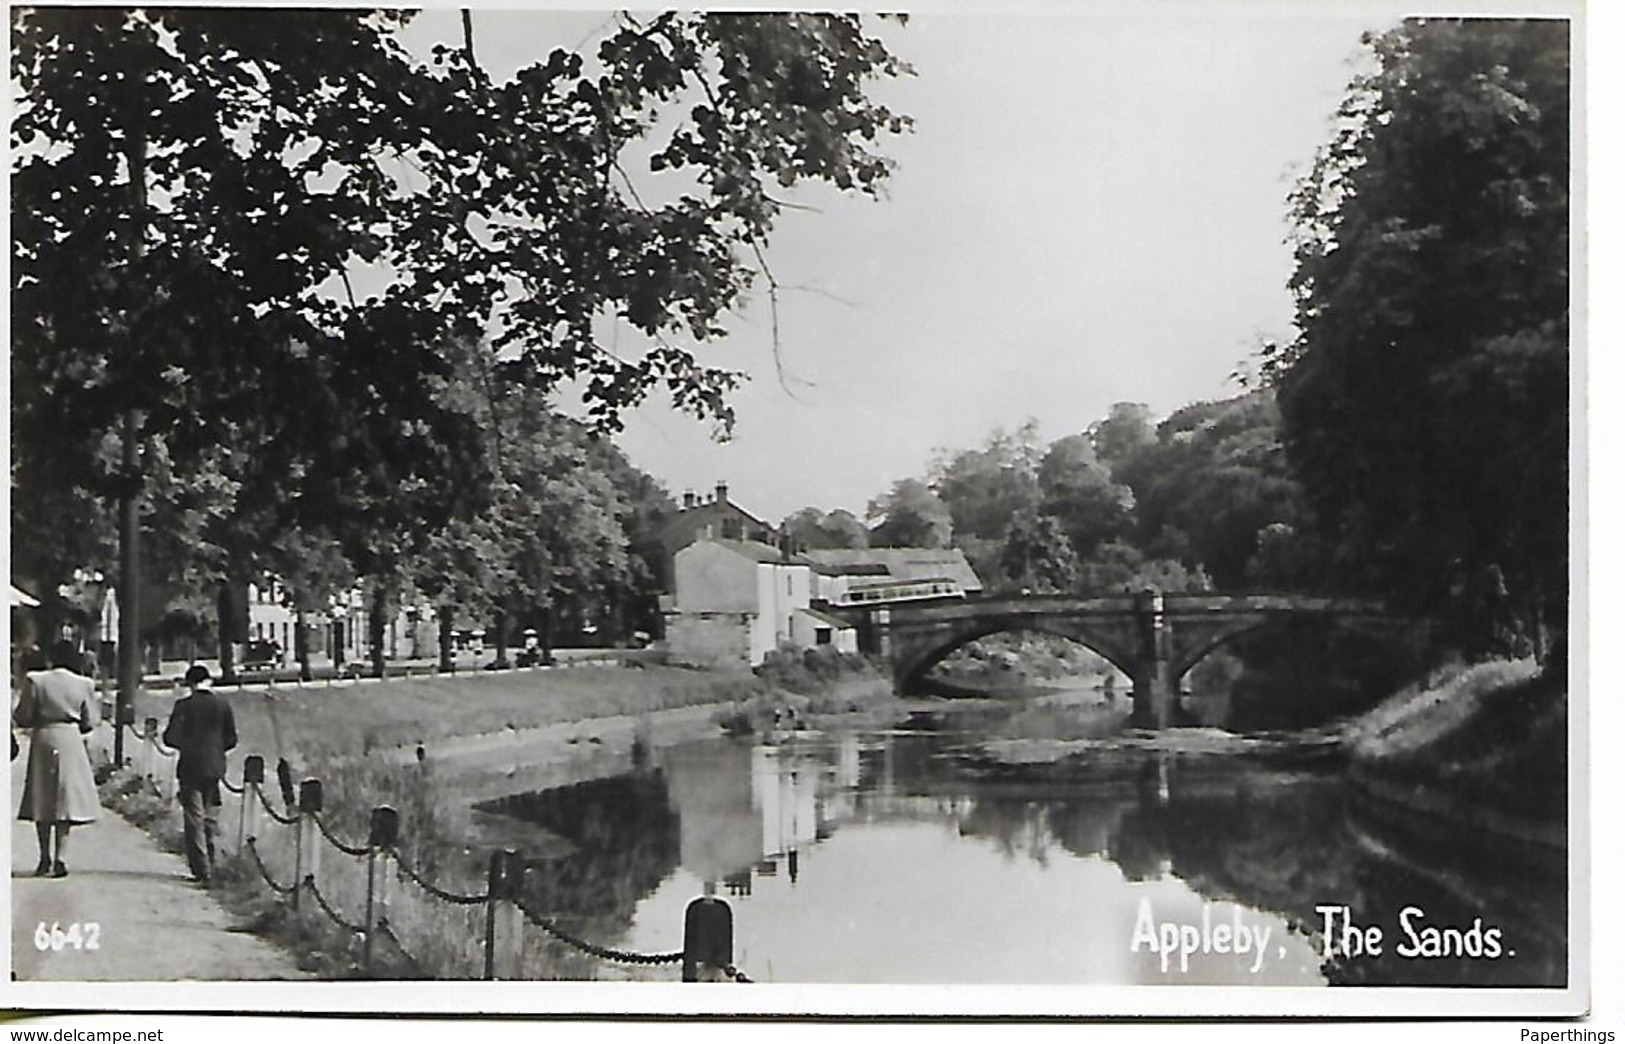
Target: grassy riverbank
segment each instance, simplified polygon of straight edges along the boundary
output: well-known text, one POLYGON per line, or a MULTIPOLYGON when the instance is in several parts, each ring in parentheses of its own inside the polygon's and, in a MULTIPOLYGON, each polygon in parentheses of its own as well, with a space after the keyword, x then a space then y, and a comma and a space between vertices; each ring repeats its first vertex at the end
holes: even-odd
POLYGON ((1558 846, 1565 842, 1567 814, 1567 691, 1565 678, 1544 673, 1531 661, 1495 661, 1439 673, 1419 687, 1400 693, 1351 725, 1347 733, 1350 750, 1350 779, 1368 796, 1471 826, 1558 846))
POLYGON ((303 759, 328 760, 459 736, 478 735, 715 703, 724 704, 771 698, 775 687, 747 671, 704 671, 662 666, 609 666, 488 672, 242 690, 228 694, 238 720, 241 750, 274 756, 298 753, 303 759))

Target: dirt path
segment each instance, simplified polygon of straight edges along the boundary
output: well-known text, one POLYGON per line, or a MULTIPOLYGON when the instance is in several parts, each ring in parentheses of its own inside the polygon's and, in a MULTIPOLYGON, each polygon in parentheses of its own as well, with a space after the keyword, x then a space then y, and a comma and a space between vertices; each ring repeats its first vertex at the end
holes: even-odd
POLYGON ((27 758, 26 741, 22 755, 12 765, 12 804, 3 811, 11 818, 12 967, 18 981, 145 980, 149 981, 309 979, 290 956, 247 932, 206 891, 191 883, 183 857, 162 850, 152 838, 107 809, 96 823, 73 830, 68 851, 69 876, 60 880, 32 876, 37 853, 33 824, 15 820, 15 803, 27 758), (81 945, 39 949, 35 933, 43 923, 47 934, 54 923, 65 933, 78 924, 81 945), (88 948, 93 934, 97 948, 88 948))

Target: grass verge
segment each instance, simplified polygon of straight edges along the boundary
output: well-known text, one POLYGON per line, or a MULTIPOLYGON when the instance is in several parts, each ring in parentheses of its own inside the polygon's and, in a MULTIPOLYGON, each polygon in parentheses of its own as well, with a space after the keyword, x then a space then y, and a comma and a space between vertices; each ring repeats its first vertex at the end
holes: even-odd
POLYGON ((1494 661, 1440 671, 1420 686, 1402 692, 1353 723, 1348 732, 1351 778, 1369 793, 1486 826, 1554 843, 1562 838, 1567 819, 1567 690, 1565 678, 1544 673, 1531 661, 1494 661))
POLYGON ((349 756, 452 737, 538 727, 602 717, 637 714, 701 704, 740 701, 770 690, 768 683, 746 671, 710 672, 663 666, 626 665, 468 673, 300 686, 248 688, 228 694, 236 715, 241 749, 280 756, 294 751, 311 760, 349 756))

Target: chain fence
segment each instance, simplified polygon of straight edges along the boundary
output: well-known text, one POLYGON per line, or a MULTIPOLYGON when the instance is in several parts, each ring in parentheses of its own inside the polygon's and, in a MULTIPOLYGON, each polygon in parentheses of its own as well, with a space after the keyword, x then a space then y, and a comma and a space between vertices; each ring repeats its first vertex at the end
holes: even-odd
POLYGON ((252 863, 267 886, 274 892, 281 895, 294 895, 298 888, 294 885, 285 886, 278 883, 265 865, 258 851, 255 838, 250 837, 246 840, 245 847, 250 857, 252 863))
MULTIPOLYGON (((221 779, 222 789, 236 798, 236 846, 269 890, 298 909, 309 907, 337 927, 363 941, 370 971, 374 940, 384 939, 413 970, 441 976, 476 973, 485 979, 522 977, 527 928, 594 960, 644 967, 682 966, 684 981, 698 981, 703 968, 739 984, 753 981, 732 963, 732 914, 726 902, 711 895, 694 900, 685 916, 684 950, 644 953, 602 945, 563 929, 556 918, 542 915, 521 897, 525 863, 513 849, 493 853, 486 889, 478 892, 460 892, 439 884, 405 858, 400 846, 398 814, 386 805, 373 809, 369 833, 364 843, 346 842, 328 823, 322 814, 321 783, 307 779, 285 815, 264 794, 264 758, 253 755, 245 760, 241 780, 221 779), (409 884, 417 901, 407 901, 407 893, 392 896, 391 881, 409 884), (322 863, 319 852, 323 847, 345 858, 322 863), (292 872, 285 884, 273 866, 287 867, 291 858, 292 872), (261 812, 272 826, 289 828, 260 833, 261 812), (432 969, 419 958, 431 952, 436 958, 432 969), (400 937, 407 928, 412 948, 400 937), (703 903, 702 917, 692 916, 703 903)), ((158 765, 176 760, 178 752, 163 745, 151 719, 145 732, 125 723, 137 745, 134 763, 141 775, 159 788, 158 765)), ((287 797, 286 766, 279 765, 279 778, 287 797)), ((229 831, 222 828, 221 850, 229 831)))
POLYGON ((559 928, 555 923, 531 910, 521 901, 518 906, 528 923, 540 929, 549 936, 579 951, 599 959, 622 963, 647 966, 680 963, 685 958, 682 951, 653 954, 636 953, 600 946, 574 936, 559 928))

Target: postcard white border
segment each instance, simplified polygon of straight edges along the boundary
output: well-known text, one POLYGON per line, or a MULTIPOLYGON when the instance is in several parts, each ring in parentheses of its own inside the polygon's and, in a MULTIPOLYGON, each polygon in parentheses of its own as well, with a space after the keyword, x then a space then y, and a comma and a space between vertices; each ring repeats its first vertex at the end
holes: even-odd
MULTIPOLYGON (((693 985, 626 983, 303 982, 139 983, 0 981, 0 1003, 10 1009, 100 1012, 207 1012, 353 1014, 384 1012, 435 1015, 627 1016, 963 1017, 1064 1018, 1546 1018, 1579 1016, 1591 1008, 1592 972, 1620 968, 1619 952, 1604 932, 1595 933, 1590 883, 1593 852, 1590 824, 1590 736, 1621 737, 1618 705, 1592 703, 1589 628, 1617 623, 1617 614, 1592 618, 1590 577, 1605 555, 1592 559, 1587 539, 1589 509, 1601 509, 1616 521, 1617 475, 1588 470, 1588 421, 1596 445, 1612 445, 1619 425, 1598 409, 1602 391, 1616 405, 1618 365, 1593 365, 1591 308, 1610 295, 1587 296, 1588 285, 1607 286, 1587 264, 1598 245, 1588 232, 1605 227, 1614 280, 1625 275, 1618 267, 1618 160, 1620 29, 1619 8, 1553 0, 1530 3, 1396 3, 1391 0, 1336 0, 1336 8, 1380 18, 1419 14, 1566 17, 1574 24, 1574 125, 1588 131, 1574 136, 1571 256, 1573 353, 1571 379, 1571 600, 1572 682, 1570 756, 1569 986, 1561 989, 1358 987, 1048 986, 693 985), (1591 189, 1609 184, 1596 173, 1603 154, 1614 181, 1606 191, 1614 221, 1603 226, 1591 189), (1614 87, 1600 92, 1592 73, 1606 74, 1614 87), (1607 369, 1607 389, 1591 384, 1607 369), (1586 105, 1607 105, 1607 119, 1586 105), (1605 127, 1613 140, 1598 140, 1605 127)), ((1094 0, 1091 11, 1175 17, 1185 11, 1318 16, 1333 5, 1312 0, 1094 0)), ((1074 12, 1079 6, 1066 0, 1024 0, 1019 5, 967 0, 934 0, 902 6, 922 15, 994 10, 1038 16, 1074 12)), ((1617 836, 1610 830, 1602 848, 1612 872, 1596 880, 1625 880, 1617 836)), ((819 3, 724 3, 703 6, 761 9, 826 8, 819 3)), ((607 8, 613 5, 587 2, 566 4, 481 4, 488 7, 607 8)), ((1616 554, 1607 553, 1606 579, 1621 579, 1616 554)), ((1618 309, 1610 309, 1609 335, 1619 335, 1618 309)), ((1609 993, 1608 1011, 1619 1018, 1618 998, 1609 993)), ((0 914, 9 938, 11 903, 0 914)), ((1607 900, 1618 928, 1618 896, 1607 900)))

